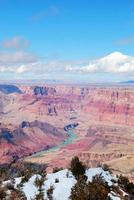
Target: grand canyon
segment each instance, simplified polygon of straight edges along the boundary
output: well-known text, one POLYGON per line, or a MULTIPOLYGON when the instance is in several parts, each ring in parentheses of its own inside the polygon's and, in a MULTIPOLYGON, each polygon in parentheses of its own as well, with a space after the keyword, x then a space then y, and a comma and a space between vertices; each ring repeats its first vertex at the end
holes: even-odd
POLYGON ((76 155, 89 167, 95 167, 105 163, 109 165, 113 173, 117 174, 121 173, 134 181, 134 95, 134 88, 130 86, 121 86, 85 85, 55 84, 27 85, 18 84, 14 85, 0 85, 0 158, 0 165, 13 162, 15 160, 34 163, 47 164, 47 170, 50 171, 54 168, 59 166, 65 168, 69 165, 71 158, 76 155))

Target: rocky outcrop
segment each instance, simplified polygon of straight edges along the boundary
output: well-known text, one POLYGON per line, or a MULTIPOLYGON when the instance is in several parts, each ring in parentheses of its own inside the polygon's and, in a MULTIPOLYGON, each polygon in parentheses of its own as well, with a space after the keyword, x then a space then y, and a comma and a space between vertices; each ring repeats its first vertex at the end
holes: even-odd
POLYGON ((24 128, 35 128, 36 127, 43 131, 45 133, 51 134, 55 136, 62 136, 61 132, 58 131, 57 128, 56 128, 48 123, 44 122, 41 122, 37 120, 36 120, 32 122, 23 121, 21 124, 21 127, 24 128))
POLYGON ((16 93, 20 94, 23 92, 19 89, 20 88, 14 85, 0 85, 0 91, 6 94, 16 93))
POLYGON ((0 164, 1 164, 12 161, 12 159, 16 156, 19 158, 24 156, 29 155, 34 152, 44 149, 49 149, 47 148, 52 147, 62 142, 63 142, 66 137, 66 135, 57 130, 55 127, 48 123, 44 123, 36 120, 32 122, 28 122, 24 121, 17 127, 13 125, 1 124, 0 127, 0 147, 1 145, 0 152, 1 159, 0 164))
POLYGON ((75 128, 80 124, 76 123, 72 123, 74 124, 70 124, 64 127, 64 130, 67 131, 71 130, 75 128))
POLYGON ((91 166, 89 167, 93 166, 94 167, 100 164, 100 163, 104 163, 111 160, 120 158, 126 155, 122 154, 116 153, 94 153, 86 152, 82 152, 78 154, 79 158, 85 162, 87 166, 91 166))
POLYGON ((42 95, 43 96, 54 95, 56 92, 55 88, 50 87, 36 86, 37 87, 34 87, 33 91, 35 96, 36 95, 42 95))

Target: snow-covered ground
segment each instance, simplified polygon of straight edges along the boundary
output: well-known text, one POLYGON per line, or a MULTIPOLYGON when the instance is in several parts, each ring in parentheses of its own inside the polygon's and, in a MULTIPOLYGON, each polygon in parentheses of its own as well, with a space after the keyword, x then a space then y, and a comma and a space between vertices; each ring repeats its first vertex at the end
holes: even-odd
MULTIPOLYGON (((69 199, 71 192, 71 188, 75 185, 76 181, 76 180, 72 174, 68 169, 64 169, 66 170, 62 170, 56 173, 47 174, 46 181, 44 182, 44 186, 43 186, 45 198, 46 198, 46 191, 52 186, 54 187, 53 196, 54 200, 69 200, 69 199), (56 179, 60 180, 58 181, 60 182, 55 182, 56 179)), ((88 181, 92 181, 93 176, 94 176, 97 174, 101 175, 105 179, 109 186, 113 185, 113 184, 112 180, 116 180, 116 177, 112 175, 107 171, 105 171, 101 168, 91 168, 86 171, 87 178, 88 176, 88 181)), ((28 200, 31 200, 32 197, 33 199, 38 192, 38 191, 34 183, 36 178, 36 176, 40 176, 39 175, 35 175, 31 177, 28 182, 25 183, 23 187, 23 190, 28 200)), ((108 195, 114 200, 121 200, 115 193, 112 192, 108 195)), ((16 178, 15 181, 15 186, 21 182, 21 178, 16 178)))

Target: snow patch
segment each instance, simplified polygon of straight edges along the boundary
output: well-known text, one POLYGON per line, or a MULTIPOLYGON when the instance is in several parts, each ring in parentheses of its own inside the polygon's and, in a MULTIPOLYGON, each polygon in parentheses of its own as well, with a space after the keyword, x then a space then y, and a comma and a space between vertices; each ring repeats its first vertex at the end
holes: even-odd
MULTIPOLYGON (((66 170, 62 170, 56 173, 47 174, 46 179, 43 186, 45 199, 47 199, 47 190, 52 186, 54 187, 53 196, 54 200, 69 200, 69 198, 71 194, 71 189, 76 183, 76 179, 68 169, 64 169, 66 170), (59 181, 57 182, 54 180, 58 179, 59 181)), ((117 178, 109 173, 108 171, 105 171, 101 168, 91 168, 87 170, 86 171, 86 176, 88 177, 88 181, 92 181, 93 176, 97 175, 97 174, 102 176, 108 184, 109 186, 113 185, 112 179, 113 180, 117 181, 117 178)), ((28 182, 24 183, 22 189, 26 196, 28 200, 29 200, 33 199, 38 192, 38 190, 35 185, 35 183, 34 183, 37 176, 40 177, 39 175, 35 175, 31 177, 28 182)), ((114 193, 112 192, 108 195, 110 196, 112 200, 122 200, 114 193)), ((15 179, 15 188, 21 181, 21 177, 15 179)), ((7 181, 3 183, 5 184, 11 181, 7 181)))

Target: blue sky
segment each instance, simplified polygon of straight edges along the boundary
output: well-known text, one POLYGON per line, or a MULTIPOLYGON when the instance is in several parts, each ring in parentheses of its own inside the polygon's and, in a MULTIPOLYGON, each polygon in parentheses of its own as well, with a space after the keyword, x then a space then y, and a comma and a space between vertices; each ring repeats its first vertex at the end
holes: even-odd
POLYGON ((77 81, 79 80, 86 81, 90 80, 94 82, 103 81, 115 81, 127 79, 133 77, 134 68, 132 70, 134 50, 134 0, 57 0, 53 1, 47 0, 0 0, 0 25, 1 29, 0 40, 0 77, 4 79, 10 79, 14 78, 23 79, 37 78, 60 79, 61 77, 70 81, 74 79, 77 81), (111 58, 117 61, 110 68, 115 70, 105 69, 104 65, 108 64, 107 59, 105 64, 99 60, 108 56, 112 54, 111 58), (127 70, 116 70, 115 67, 120 68, 122 63, 123 63, 122 67, 128 63, 127 70), (88 70, 93 65, 97 66, 92 70, 88 70), (111 79, 111 74, 113 75, 111 79))

